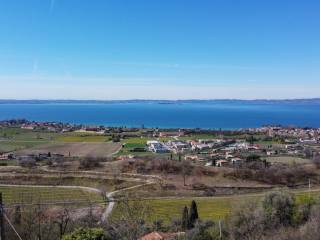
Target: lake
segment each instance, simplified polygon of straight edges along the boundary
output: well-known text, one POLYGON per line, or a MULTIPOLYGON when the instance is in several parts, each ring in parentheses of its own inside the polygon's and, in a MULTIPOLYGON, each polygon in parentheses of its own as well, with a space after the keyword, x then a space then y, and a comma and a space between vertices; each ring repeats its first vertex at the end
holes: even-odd
POLYGON ((38 121, 56 121, 80 124, 96 125, 115 126, 139 127, 143 126, 148 127, 173 128, 190 128, 231 129, 255 127, 259 127, 263 125, 272 124, 291 125, 305 127, 320 127, 320 105, 307 103, 303 104, 287 103, 274 103, 234 102, 187 102, 164 104, 156 102, 84 103, 44 103, 40 104, 20 103, 4 103, 0 104, 0 120, 19 118, 38 121))

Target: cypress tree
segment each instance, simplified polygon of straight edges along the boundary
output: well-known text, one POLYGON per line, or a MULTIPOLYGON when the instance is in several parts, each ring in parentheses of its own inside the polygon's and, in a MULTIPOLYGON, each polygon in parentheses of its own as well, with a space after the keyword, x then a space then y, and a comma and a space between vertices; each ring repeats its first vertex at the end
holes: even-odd
POLYGON ((182 217, 182 222, 181 220, 182 227, 181 225, 182 229, 183 230, 187 230, 189 225, 189 221, 188 208, 186 205, 183 210, 182 217))
POLYGON ((195 223, 197 220, 199 216, 198 215, 197 206, 195 201, 193 200, 191 204, 190 210, 189 221, 189 228, 193 228, 195 223))

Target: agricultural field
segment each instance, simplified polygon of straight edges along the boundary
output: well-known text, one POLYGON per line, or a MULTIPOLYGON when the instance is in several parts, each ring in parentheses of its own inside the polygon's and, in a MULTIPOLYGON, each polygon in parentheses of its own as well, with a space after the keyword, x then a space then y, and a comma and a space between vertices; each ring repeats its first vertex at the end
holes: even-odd
MULTIPOLYGON (((207 139, 212 139, 221 138, 221 136, 217 134, 209 134, 199 133, 197 134, 191 134, 184 136, 180 136, 179 139, 182 140, 190 140, 207 139)), ((223 135, 223 138, 230 139, 245 139, 247 135, 243 134, 241 135, 237 134, 239 135, 223 135)))
MULTIPOLYGON (((123 148, 119 151, 117 155, 119 156, 121 155, 125 155, 132 154, 131 150, 135 148, 141 148, 145 147, 148 140, 151 140, 151 137, 150 139, 145 137, 137 138, 139 137, 135 137, 133 138, 129 138, 125 139, 122 141, 121 142, 123 146, 123 148)), ((148 152, 135 152, 134 155, 145 156, 152 155, 152 153, 148 152)))
POLYGON ((151 138, 141 137, 142 138, 136 137, 132 138, 127 138, 122 141, 123 144, 128 144, 140 146, 143 145, 143 146, 146 145, 147 141, 150 140, 151 140, 151 138))
POLYGON ((218 136, 217 135, 209 134, 192 134, 185 136, 181 136, 180 135, 179 140, 190 140, 205 139, 211 139, 218 138, 218 136))
POLYGON ((8 152, 34 147, 39 145, 46 144, 52 141, 56 138, 57 134, 56 133, 48 132, 41 132, 18 128, 0 128, 0 152, 8 152))
POLYGON ((22 141, 33 141, 37 140, 38 141, 45 141, 45 142, 54 140, 59 134, 58 133, 43 131, 36 131, 27 129, 15 128, 0 128, 0 139, 3 140, 22 141))
POLYGON ((10 141, 4 140, 0 140, 0 152, 9 152, 16 151, 28 148, 30 148, 44 144, 46 144, 49 142, 45 141, 36 141, 38 140, 32 141, 22 141, 8 140, 10 141))
POLYGON ((267 157, 266 159, 268 162, 275 163, 292 164, 297 163, 301 163, 306 164, 312 162, 310 161, 312 160, 303 158, 292 156, 277 156, 273 157, 267 157))
POLYGON ((108 157, 118 151, 121 147, 121 143, 103 142, 71 142, 67 143, 59 142, 54 143, 46 144, 22 150, 15 153, 19 155, 30 154, 36 154, 40 153, 49 152, 58 154, 62 154, 66 156, 87 157, 85 156, 96 157, 108 157))
MULTIPOLYGON (((249 201, 259 201, 263 197, 265 193, 259 194, 252 194, 236 195, 224 197, 210 197, 178 198, 170 198, 156 199, 144 200, 145 202, 150 208, 152 212, 152 219, 149 221, 162 220, 167 223, 174 219, 180 219, 182 211, 185 206, 190 206, 192 200, 196 201, 200 218, 206 220, 220 220, 225 218, 231 212, 233 208, 236 208, 249 201)), ((303 191, 291 191, 296 197, 296 201, 300 204, 306 202, 310 196, 316 199, 320 199, 320 190, 316 190, 309 193, 307 191, 303 191)), ((116 206, 113 213, 112 218, 116 218, 120 215, 119 211, 116 206)))
POLYGON ((94 135, 74 134, 75 135, 68 134, 64 134, 56 138, 56 141, 61 142, 106 142, 110 141, 110 137, 101 135, 94 135))
POLYGON ((47 146, 51 143, 61 143, 59 142, 68 143, 80 143, 84 142, 103 143, 110 141, 110 137, 102 135, 86 133, 79 133, 75 132, 69 133, 58 133, 43 131, 37 131, 25 129, 17 128, 0 128, 0 152, 5 152, 18 151, 23 149, 27 149, 43 145, 47 146))
POLYGON ((37 203, 46 204, 57 202, 61 203, 73 201, 77 202, 80 204, 85 204, 91 202, 102 203, 103 199, 101 194, 97 192, 89 191, 83 189, 77 188, 50 187, 44 187, 10 186, 0 186, 0 191, 2 194, 4 203, 7 205, 20 203, 23 204, 37 203))
POLYGON ((0 176, 0 186, 9 184, 16 185, 35 185, 58 186, 80 186, 93 188, 98 189, 102 191, 109 192, 124 188, 130 187, 136 185, 137 182, 111 178, 103 177, 103 175, 88 175, 82 174, 84 175, 62 174, 55 174, 55 173, 43 175, 32 175, 8 174, 2 173, 0 176))

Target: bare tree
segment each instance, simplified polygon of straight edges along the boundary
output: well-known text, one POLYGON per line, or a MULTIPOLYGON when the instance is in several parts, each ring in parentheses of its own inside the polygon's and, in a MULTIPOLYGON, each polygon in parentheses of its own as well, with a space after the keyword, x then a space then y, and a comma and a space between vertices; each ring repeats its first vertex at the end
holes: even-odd
POLYGON ((320 168, 320 154, 318 154, 313 157, 313 161, 315 165, 319 170, 320 168))
POLYGON ((59 239, 62 239, 63 236, 66 232, 68 226, 71 220, 70 211, 69 209, 65 208, 59 213, 58 214, 53 222, 53 223, 57 225, 59 230, 59 239))
POLYGON ((192 167, 189 161, 185 160, 182 163, 181 168, 183 169, 181 169, 183 177, 183 181, 185 187, 186 185, 186 176, 190 174, 192 170, 192 167))
POLYGON ((149 205, 144 201, 130 201, 126 198, 117 204, 117 210, 118 214, 115 220, 111 220, 110 224, 111 224, 113 230, 118 239, 129 240, 134 240, 138 239, 141 235, 145 233, 146 229, 145 222, 150 218, 152 211, 149 205))

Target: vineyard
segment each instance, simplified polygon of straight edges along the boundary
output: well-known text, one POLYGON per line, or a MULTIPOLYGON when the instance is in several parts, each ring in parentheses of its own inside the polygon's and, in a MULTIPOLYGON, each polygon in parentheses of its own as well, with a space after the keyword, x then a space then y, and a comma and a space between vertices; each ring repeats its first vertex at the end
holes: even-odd
POLYGON ((0 186, 0 192, 2 192, 3 200, 5 206, 20 204, 27 204, 59 205, 75 203, 72 205, 76 205, 99 204, 103 204, 103 197, 101 193, 90 191, 75 187, 32 187, 18 186, 20 187, 12 186, 0 186))

